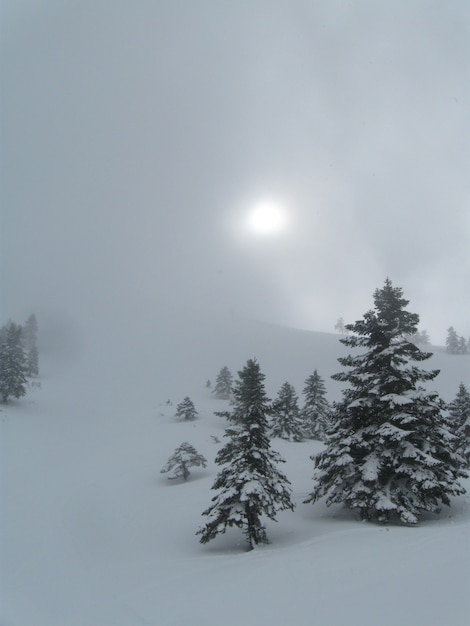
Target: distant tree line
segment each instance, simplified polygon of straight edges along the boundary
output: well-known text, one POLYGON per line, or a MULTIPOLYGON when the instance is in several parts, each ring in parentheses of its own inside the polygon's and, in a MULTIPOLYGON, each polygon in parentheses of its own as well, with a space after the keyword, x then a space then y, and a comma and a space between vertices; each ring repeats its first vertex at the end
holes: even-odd
MULTIPOLYGON (((303 391, 305 399, 303 407, 299 408, 299 399, 293 386, 287 380, 279 391, 276 399, 269 404, 268 419, 268 426, 271 436, 293 441, 302 441, 306 439, 314 439, 323 440, 326 434, 331 407, 326 399, 326 390, 324 381, 315 368, 313 374, 306 379, 303 391)), ((228 367, 223 366, 217 376, 213 392, 216 398, 220 399, 229 400, 233 399, 234 379, 228 367)), ((215 414, 230 419, 230 411, 222 411, 215 414)))
POLYGON ((19 398, 27 393, 28 379, 39 375, 39 357, 37 345, 37 339, 38 327, 36 318, 33 313, 28 318, 23 326, 10 320, 0 328, 0 395, 3 403, 7 403, 10 397, 19 398))
POLYGON ((467 342, 464 337, 458 335, 453 326, 450 326, 447 331, 446 346, 446 351, 450 354, 470 354, 470 338, 467 342))
MULTIPOLYGON (((450 354, 470 354, 470 339, 464 339, 466 338, 458 334, 452 325, 447 329, 446 344, 446 351, 450 354)), ((418 345, 430 345, 430 336, 426 330, 421 331, 416 329, 412 334, 405 336, 409 341, 418 345)), ((347 335, 350 331, 351 326, 345 323, 343 318, 339 317, 333 329, 343 335, 347 335)))

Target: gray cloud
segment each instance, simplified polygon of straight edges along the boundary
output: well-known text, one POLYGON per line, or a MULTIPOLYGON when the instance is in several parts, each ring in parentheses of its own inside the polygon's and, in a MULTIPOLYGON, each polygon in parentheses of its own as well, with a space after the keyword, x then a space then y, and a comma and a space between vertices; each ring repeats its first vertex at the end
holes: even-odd
POLYGON ((267 2, 163 2, 7 0, 3 6, 2 129, 3 140, 2 317, 22 315, 36 308, 59 308, 90 316, 142 307, 194 307, 228 311, 292 325, 331 330, 339 315, 352 322, 371 306, 372 291, 389 275, 403 290, 434 340, 442 341, 451 323, 463 334, 470 335, 468 285, 470 281, 468 177, 469 155, 469 10, 466 2, 267 2), (285 201, 292 227, 283 236, 261 240, 242 232, 240 224, 249 206, 265 195, 285 201))

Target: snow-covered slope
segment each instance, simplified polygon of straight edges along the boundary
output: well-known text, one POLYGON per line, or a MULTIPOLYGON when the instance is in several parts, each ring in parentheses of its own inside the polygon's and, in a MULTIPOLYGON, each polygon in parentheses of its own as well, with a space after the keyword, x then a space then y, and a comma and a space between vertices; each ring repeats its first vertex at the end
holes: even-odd
MULTIPOLYGON (((287 461, 282 469, 292 481, 297 511, 279 513, 278 523, 266 523, 271 544, 247 553, 242 536, 236 529, 202 547, 195 535, 212 496, 211 486, 218 469, 214 461, 226 423, 212 412, 225 408, 226 402, 214 399, 204 385, 226 364, 234 374, 252 357, 257 357, 265 374, 268 393, 273 397, 285 380, 292 382, 300 396, 305 378, 316 368, 325 381, 330 400, 339 398, 341 386, 328 377, 340 369, 336 359, 346 353, 337 335, 303 332, 230 317, 226 319, 161 314, 149 325, 142 319, 123 328, 108 326, 98 334, 83 330, 79 351, 64 358, 55 350, 42 349, 41 388, 33 388, 26 398, 1 407, 1 624, 7 626, 180 626, 188 622, 194 626, 320 625, 357 624, 364 626, 462 626, 470 622, 470 496, 458 498, 438 516, 425 516, 417 528, 360 523, 347 509, 301 504, 312 485, 313 464, 308 457, 322 445, 315 442, 291 443, 274 439, 273 445, 287 461), (170 481, 159 471, 174 449, 186 440, 208 459, 208 467, 194 469, 188 482, 170 481), (176 404, 189 395, 199 413, 198 421, 185 423, 174 419, 176 404)), ((470 383, 470 358, 451 356, 438 349, 428 366, 442 370, 433 385, 447 401, 455 396, 459 382, 470 383)))

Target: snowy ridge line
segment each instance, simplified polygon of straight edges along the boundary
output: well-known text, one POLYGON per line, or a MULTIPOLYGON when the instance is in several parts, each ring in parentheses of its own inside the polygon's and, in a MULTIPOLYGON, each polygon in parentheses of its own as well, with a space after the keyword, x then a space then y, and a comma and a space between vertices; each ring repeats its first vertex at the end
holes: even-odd
POLYGON ((293 492, 291 495, 292 498, 298 500, 296 499, 300 499, 302 500, 310 495, 310 492, 293 492))

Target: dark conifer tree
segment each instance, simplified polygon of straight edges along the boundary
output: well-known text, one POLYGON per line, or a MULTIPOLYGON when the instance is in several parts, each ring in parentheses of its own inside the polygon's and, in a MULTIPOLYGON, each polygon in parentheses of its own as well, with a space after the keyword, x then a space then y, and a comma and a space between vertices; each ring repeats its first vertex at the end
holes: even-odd
POLYGON ((256 360, 249 360, 243 370, 239 372, 239 379, 236 383, 233 392, 234 413, 228 416, 232 423, 224 435, 230 440, 217 454, 216 463, 224 467, 217 476, 212 488, 219 493, 212 498, 212 505, 202 513, 209 518, 206 525, 198 531, 201 543, 205 543, 215 538, 218 534, 225 533, 227 527, 235 526, 243 530, 251 550, 256 544, 268 542, 265 528, 261 519, 263 514, 274 521, 277 511, 294 508, 290 495, 289 480, 277 469, 276 464, 283 461, 279 454, 271 450, 269 441, 267 416, 270 411, 270 404, 264 389, 264 377, 256 360))
POLYGON ((22 342, 22 327, 10 321, 0 331, 0 394, 4 403, 7 403, 10 396, 18 398, 26 394, 25 354, 22 342))
POLYGON ((228 400, 231 396, 233 380, 233 376, 227 366, 224 366, 220 371, 216 378, 215 386, 214 387, 213 392, 216 398, 228 400))
POLYGON ((363 518, 384 521, 396 513, 403 523, 415 524, 423 511, 439 512, 441 503, 450 505, 450 496, 466 492, 458 479, 466 475, 462 468, 463 458, 454 451, 453 436, 443 418, 444 404, 436 392, 428 392, 419 383, 435 379, 439 372, 420 369, 414 363, 429 359, 432 354, 423 352, 405 338, 416 332, 419 316, 403 310, 409 302, 403 298, 401 289, 393 287, 391 281, 387 279, 384 287, 374 293, 375 307, 360 320, 349 326, 352 336, 341 340, 344 345, 365 350, 338 360, 348 371, 333 375, 334 379, 348 383, 349 387, 343 391, 343 400, 336 405, 326 449, 316 457, 316 486, 308 501, 314 501, 326 495, 327 504, 344 503, 349 507, 359 510, 363 518))
POLYGON ((293 386, 286 381, 281 388, 276 399, 273 404, 272 411, 272 416, 270 424, 272 437, 277 437, 292 441, 298 442, 304 440, 303 423, 298 405, 298 399, 293 386))
POLYGON ((328 427, 330 410, 330 406, 326 398, 326 390, 324 381, 315 369, 313 374, 307 378, 303 391, 305 398, 305 403, 301 411, 301 415, 303 420, 305 436, 309 438, 324 441, 328 427))
POLYGON ((470 393, 462 382, 454 400, 449 404, 449 423, 456 437, 456 449, 465 458, 465 467, 470 469, 470 393))
POLYGON ((182 420, 191 421, 197 418, 198 413, 195 408, 194 404, 189 397, 185 397, 182 402, 177 405, 176 410, 176 416, 182 420))

